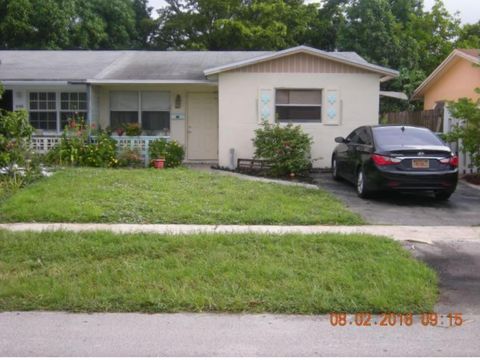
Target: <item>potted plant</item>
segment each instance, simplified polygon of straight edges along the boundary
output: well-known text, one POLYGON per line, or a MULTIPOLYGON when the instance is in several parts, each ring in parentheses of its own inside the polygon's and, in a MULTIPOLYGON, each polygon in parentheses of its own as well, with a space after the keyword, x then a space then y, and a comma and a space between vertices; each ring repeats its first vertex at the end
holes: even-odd
POLYGON ((150 142, 149 152, 153 167, 157 169, 161 169, 165 167, 166 157, 167 152, 166 141, 158 139, 160 140, 154 140, 151 144, 150 142))
POLYGON ((137 123, 128 123, 124 125, 125 129, 125 132, 127 136, 140 136, 142 132, 142 131, 139 124, 137 123))
POLYGON ((118 136, 122 136, 125 132, 125 129, 122 127, 120 127, 115 130, 118 136))
POLYGON ((165 166, 165 158, 160 157, 153 160, 153 164, 154 168, 159 169, 163 169, 165 166))

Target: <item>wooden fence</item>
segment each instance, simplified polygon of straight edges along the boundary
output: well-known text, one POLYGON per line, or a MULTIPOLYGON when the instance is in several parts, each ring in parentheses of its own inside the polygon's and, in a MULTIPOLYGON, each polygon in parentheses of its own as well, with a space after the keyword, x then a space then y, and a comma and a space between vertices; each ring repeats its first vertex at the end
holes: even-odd
POLYGON ((414 112, 410 111, 396 112, 385 113, 382 120, 388 124, 420 126, 428 128, 435 132, 441 132, 443 129, 444 108, 440 108, 433 110, 416 111, 414 112))

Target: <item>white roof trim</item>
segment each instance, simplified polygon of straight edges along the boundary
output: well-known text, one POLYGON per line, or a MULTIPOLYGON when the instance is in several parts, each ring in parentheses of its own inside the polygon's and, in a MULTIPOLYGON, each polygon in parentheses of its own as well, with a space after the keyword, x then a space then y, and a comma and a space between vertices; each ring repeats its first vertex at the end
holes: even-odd
POLYGON ((388 97, 398 99, 407 101, 408 100, 408 96, 405 94, 401 92, 385 91, 380 91, 380 96, 388 97))
POLYGON ((131 85, 140 84, 196 84, 215 85, 219 84, 215 81, 207 80, 127 80, 112 80, 88 79, 83 82, 90 84, 96 85, 100 85, 119 84, 126 85, 133 84, 131 85))
POLYGON ((64 80, 5 80, 0 82, 4 85, 6 86, 19 85, 67 85, 71 82, 70 81, 64 80))
POLYGON ((427 78, 416 88, 412 96, 412 99, 417 99, 421 98, 421 92, 431 85, 431 82, 437 78, 448 66, 452 62, 454 58, 459 57, 471 62, 478 64, 480 64, 480 59, 465 53, 457 49, 455 49, 427 78))
POLYGON ((305 46, 299 46, 269 54, 260 56, 242 61, 236 62, 205 70, 204 73, 207 76, 234 69, 265 61, 269 61, 289 55, 300 53, 306 53, 327 59, 378 73, 392 77, 398 76, 399 72, 394 70, 368 63, 362 63, 341 58, 324 51, 305 46))

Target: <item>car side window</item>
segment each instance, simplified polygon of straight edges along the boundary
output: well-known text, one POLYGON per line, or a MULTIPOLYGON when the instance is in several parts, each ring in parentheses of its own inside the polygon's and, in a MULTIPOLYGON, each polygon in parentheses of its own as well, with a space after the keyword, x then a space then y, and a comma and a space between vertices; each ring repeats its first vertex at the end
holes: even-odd
POLYGON ((363 128, 359 130, 359 135, 358 133, 359 139, 359 144, 372 145, 372 143, 370 135, 367 128, 363 128))
POLYGON ((358 130, 359 129, 355 130, 350 134, 347 137, 348 142, 356 144, 357 143, 358 143, 359 138, 358 134, 358 130))

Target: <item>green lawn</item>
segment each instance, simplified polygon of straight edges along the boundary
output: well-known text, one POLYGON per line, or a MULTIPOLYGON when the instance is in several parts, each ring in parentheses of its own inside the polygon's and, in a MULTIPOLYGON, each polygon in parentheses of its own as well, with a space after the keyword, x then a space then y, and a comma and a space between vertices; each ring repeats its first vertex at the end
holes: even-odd
POLYGON ((437 298, 437 280, 434 272, 414 258, 397 243, 386 238, 363 235, 263 235, 255 234, 221 235, 189 235, 182 236, 145 234, 117 235, 108 232, 86 233, 51 232, 35 233, 17 233, 0 231, 0 311, 15 310, 41 310, 147 312, 209 311, 228 312, 257 312, 314 314, 335 311, 358 312, 431 312, 437 298))
POLYGON ((153 169, 134 170, 114 169, 74 168, 60 171, 49 178, 43 179, 19 191, 7 199, 0 202, 0 222, 67 222, 134 223, 181 223, 204 224, 362 224, 362 220, 358 215, 348 211, 340 201, 324 191, 256 182, 205 172, 186 169, 169 169, 161 171, 153 169))

